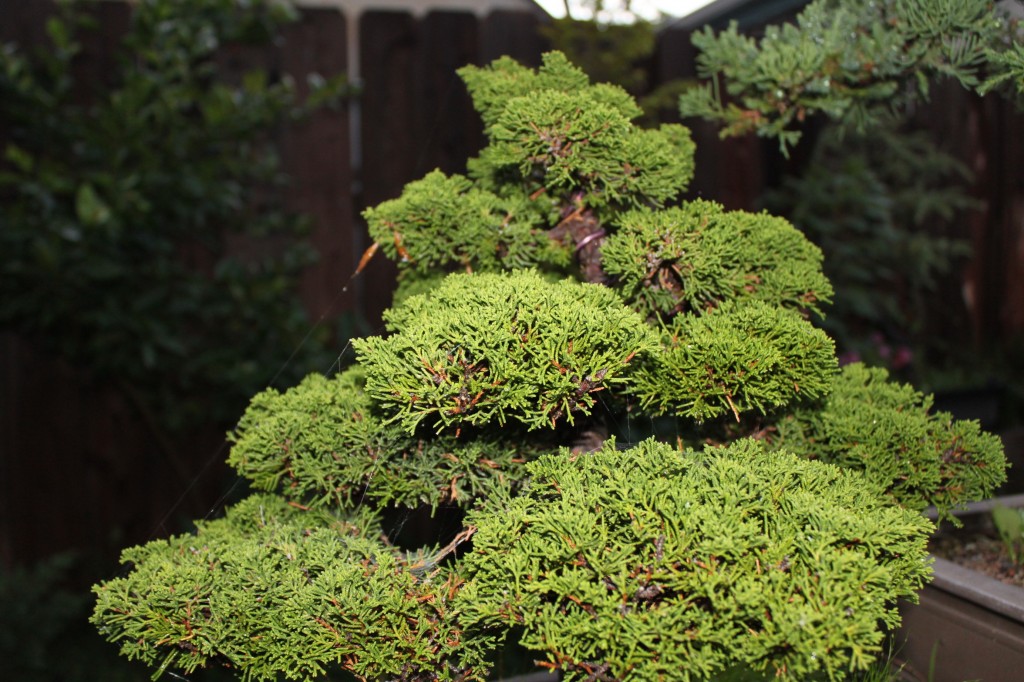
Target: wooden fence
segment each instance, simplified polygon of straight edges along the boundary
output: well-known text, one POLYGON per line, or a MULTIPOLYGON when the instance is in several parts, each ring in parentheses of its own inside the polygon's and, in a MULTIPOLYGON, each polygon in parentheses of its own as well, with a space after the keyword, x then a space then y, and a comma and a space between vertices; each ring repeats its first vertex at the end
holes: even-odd
MULTIPOLYGON (((389 303, 395 270, 379 257, 347 291, 342 290, 369 241, 358 215, 363 208, 398 195, 404 185, 434 168, 458 173, 483 142, 481 125, 454 70, 467 63, 482 64, 505 54, 536 66, 545 47, 536 14, 495 12, 483 18, 468 13, 434 12, 420 18, 404 13, 373 11, 362 14, 352 32, 345 14, 321 8, 304 10, 300 21, 287 29, 283 41, 266 50, 228 49, 221 58, 230 70, 259 66, 302 82, 309 71, 330 74, 347 71, 352 54, 358 55, 361 92, 355 107, 322 111, 284 134, 281 147, 291 206, 313 218, 312 242, 321 258, 302 280, 302 299, 315 320, 354 311, 373 323, 389 303), (347 42, 352 35, 359 41, 355 50, 347 42)), ((197 434, 188 452, 169 457, 119 390, 49 356, 10 334, 0 336, 0 565, 22 564, 64 549, 112 549, 180 529, 185 521, 211 513, 230 487, 221 432, 197 434)), ((975 256, 966 281, 974 298, 971 321, 974 335, 1020 333, 1024 326, 1024 287, 1019 280, 1024 252, 1024 190, 1014 163, 1024 157, 1024 121, 1004 104, 990 100, 974 102, 960 93, 949 93, 950 103, 931 123, 941 135, 957 137, 957 152, 980 171, 975 191, 989 210, 962 230, 975 244, 975 256)), ((729 208, 755 208, 764 187, 775 182, 784 162, 767 145, 753 138, 719 141, 715 129, 692 123, 698 142, 698 175, 691 194, 720 201, 729 208)), ((87 41, 79 69, 98 80, 113 70, 111 47, 129 26, 128 6, 110 1, 96 6, 101 30, 87 41)), ((44 39, 43 23, 53 8, 51 0, 5 2, 0 20, 0 42, 37 43, 44 39)), ((652 65, 655 83, 693 75, 693 55, 688 34, 668 30, 660 36, 658 54, 652 65)))

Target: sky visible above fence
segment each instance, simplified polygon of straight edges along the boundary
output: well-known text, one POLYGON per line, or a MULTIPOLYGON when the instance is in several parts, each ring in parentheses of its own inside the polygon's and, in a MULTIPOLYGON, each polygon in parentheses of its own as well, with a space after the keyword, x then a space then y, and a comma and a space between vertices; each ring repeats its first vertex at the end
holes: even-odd
MULTIPOLYGON (((711 3, 714 0, 632 0, 631 5, 632 12, 641 17, 652 21, 659 18, 659 13, 665 14, 675 18, 683 17, 711 3)), ((605 2, 607 9, 602 19, 610 21, 626 21, 630 19, 629 15, 620 9, 626 3, 621 0, 612 0, 605 2)), ((537 0, 540 5, 553 16, 560 17, 565 15, 565 0, 537 0)), ((570 0, 569 5, 573 17, 580 18, 589 16, 589 12, 584 11, 585 3, 578 0, 570 0)))

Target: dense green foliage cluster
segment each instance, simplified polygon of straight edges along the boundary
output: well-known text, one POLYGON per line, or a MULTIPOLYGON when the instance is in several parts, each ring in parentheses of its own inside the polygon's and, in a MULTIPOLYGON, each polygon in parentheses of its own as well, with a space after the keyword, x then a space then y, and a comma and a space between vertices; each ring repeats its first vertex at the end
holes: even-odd
POLYGON ((388 338, 372 337, 353 341, 357 357, 367 374, 367 392, 383 409, 391 411, 404 430, 412 432, 425 419, 429 426, 504 424, 512 419, 534 429, 556 426, 562 418, 572 423, 577 415, 591 415, 599 392, 624 383, 631 367, 656 347, 656 337, 638 314, 624 306, 613 290, 596 284, 582 284, 571 280, 549 283, 531 270, 505 275, 451 275, 430 294, 411 298, 389 318, 396 331, 388 338))
POLYGON ((300 512, 276 496, 254 496, 235 506, 223 519, 200 523, 196 533, 129 549, 123 557, 137 567, 129 576, 108 582, 98 590, 98 609, 108 614, 107 627, 122 629, 123 653, 165 670, 171 667, 189 672, 216 661, 238 670, 243 679, 275 679, 274 670, 284 671, 289 679, 309 679, 323 674, 328 666, 340 663, 358 675, 409 680, 419 668, 437 670, 440 679, 457 679, 481 666, 487 639, 462 643, 452 602, 461 580, 445 570, 432 571, 428 580, 416 571, 423 558, 398 556, 376 538, 379 534, 367 513, 351 518, 300 512))
POLYGON ((643 210, 630 211, 616 219, 617 229, 602 246, 603 267, 629 305, 650 316, 669 317, 681 312, 699 313, 713 309, 727 300, 759 300, 778 306, 821 313, 820 304, 831 300, 832 286, 822 273, 822 252, 785 220, 769 215, 726 210, 714 202, 697 200, 659 211, 643 210))
POLYGON ((821 404, 799 408, 779 422, 776 442, 791 451, 865 473, 869 479, 883 485, 899 504, 911 509, 921 509, 932 504, 944 515, 957 504, 958 499, 979 499, 1003 481, 1004 463, 999 436, 981 431, 977 422, 957 420, 947 413, 931 412, 932 398, 907 385, 889 381, 885 369, 867 367, 858 363, 846 366, 836 378, 827 397, 821 404))
POLYGON ((591 85, 586 75, 558 53, 548 53, 537 72, 504 57, 485 67, 466 66, 460 72, 482 117, 489 142, 478 158, 469 160, 469 178, 447 178, 437 171, 409 185, 400 197, 364 212, 372 237, 400 267, 405 286, 428 271, 487 271, 527 267, 567 272, 574 255, 582 256, 584 280, 604 281, 597 252, 603 232, 599 218, 613 215, 624 208, 661 207, 689 182, 693 172, 693 145, 687 128, 666 124, 655 130, 640 129, 631 122, 643 112, 623 88, 606 84, 591 85))
POLYGON ((530 455, 550 449, 550 443, 526 440, 514 427, 497 432, 475 432, 473 438, 457 438, 450 434, 433 437, 415 437, 390 425, 365 390, 364 370, 356 366, 330 379, 316 373, 283 394, 271 388, 256 396, 230 437, 233 443, 228 462, 258 490, 278 491, 301 507, 352 510, 364 503, 413 507, 423 504, 434 508, 445 503, 471 500, 490 488, 496 479, 515 481, 522 478, 522 464, 530 455))
POLYGON ((912 596, 928 575, 924 543, 931 526, 921 515, 884 503, 866 479, 833 466, 822 466, 781 451, 769 454, 755 440, 683 455, 668 445, 649 440, 625 452, 608 442, 601 450, 582 456, 552 455, 531 464, 528 489, 517 497, 496 497, 466 518, 477 528, 473 551, 464 559, 468 584, 461 596, 470 622, 492 620, 525 628, 524 645, 544 653, 571 679, 704 680, 741 667, 765 676, 804 679, 823 670, 833 679, 872 660, 882 636, 876 624, 897 622, 892 596, 912 596))
MULTIPOLYGON (((299 275, 313 254, 296 238, 307 230, 304 220, 285 211, 279 191, 283 181, 270 136, 282 125, 339 93, 336 80, 301 104, 292 85, 255 70, 232 83, 224 76, 217 50, 225 44, 259 45, 270 41, 295 14, 286 4, 261 1, 241 4, 227 0, 150 0, 134 3, 131 26, 118 47, 116 65, 103 75, 107 87, 90 93, 80 74, 81 41, 88 28, 88 10, 76 2, 48 23, 50 45, 32 54, 6 44, 0 51, 0 121, 6 145, 0 156, 0 329, 22 335, 85 371, 119 386, 168 431, 215 419, 229 424, 245 401, 268 380, 267 368, 280 366, 308 330, 309 322, 294 294, 299 275), (230 247, 238 239, 248 239, 247 257, 230 247)), ((305 372, 317 343, 304 347, 305 372)))
POLYGON ((657 414, 672 413, 701 422, 725 414, 732 414, 738 422, 742 413, 753 411, 763 414, 803 398, 816 398, 828 392, 836 363, 833 343, 826 335, 796 313, 759 302, 744 305, 725 304, 712 314, 699 317, 677 317, 663 332, 663 348, 638 375, 634 392, 642 406, 657 414))
POLYGON ((799 122, 818 112, 859 128, 928 95, 932 77, 954 78, 965 87, 984 93, 998 86, 1024 84, 1024 47, 1014 22, 994 11, 990 0, 815 0, 800 12, 795 23, 767 27, 760 39, 741 34, 735 24, 716 35, 710 27, 694 35, 700 76, 710 82, 685 92, 679 103, 683 116, 703 116, 724 124, 723 136, 752 132, 777 139, 784 150, 800 138, 799 122))
POLYGON ((355 340, 356 364, 336 377, 313 376, 288 391, 258 394, 236 428, 230 462, 262 492, 191 534, 127 550, 128 573, 97 587, 96 625, 127 654, 166 669, 225 664, 248 680, 309 679, 338 668, 373 680, 484 680, 495 650, 510 633, 567 679, 706 679, 720 673, 750 679, 838 679, 869 667, 897 618, 896 599, 912 598, 928 575, 925 545, 931 526, 916 510, 925 502, 947 509, 989 492, 1003 479, 1004 461, 996 442, 971 424, 950 423, 914 391, 838 369, 832 341, 809 321, 832 296, 818 250, 782 220, 678 200, 692 172, 691 143, 680 126, 640 132, 631 122, 637 107, 622 89, 593 85, 561 55, 551 53, 536 72, 506 60, 461 71, 486 124, 490 142, 464 178, 433 173, 366 215, 377 244, 398 263, 408 294, 387 315, 388 335, 355 340), (386 518, 411 518, 417 508, 457 512, 458 529, 399 546, 386 518), (676 439, 677 448, 650 439, 626 450, 609 437, 650 431, 676 439))

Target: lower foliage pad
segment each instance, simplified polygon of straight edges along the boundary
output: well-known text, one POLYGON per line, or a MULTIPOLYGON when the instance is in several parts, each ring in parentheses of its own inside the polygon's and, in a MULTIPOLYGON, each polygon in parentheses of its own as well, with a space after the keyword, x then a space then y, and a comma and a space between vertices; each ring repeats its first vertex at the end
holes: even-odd
POLYGON ((108 639, 120 643, 123 654, 163 670, 177 668, 188 674, 199 668, 218 664, 238 672, 241 680, 277 680, 282 670, 288 679, 319 679, 326 671, 344 668, 363 678, 398 680, 456 680, 487 670, 482 655, 493 647, 487 637, 465 638, 451 603, 462 580, 445 569, 428 568, 429 560, 421 556, 408 557, 379 541, 379 530, 364 518, 344 520, 318 513, 302 512, 276 496, 253 496, 230 510, 224 519, 201 523, 197 533, 154 542, 125 551, 123 558, 134 566, 130 573, 96 588, 97 606, 93 620, 108 639))
POLYGON ((530 465, 533 481, 523 496, 492 500, 466 520, 478 528, 472 553, 465 560, 466 585, 459 597, 471 621, 523 627, 522 645, 541 653, 569 679, 698 680, 743 670, 752 675, 798 680, 814 675, 843 680, 849 671, 870 667, 883 645, 879 622, 893 628, 898 622, 896 599, 914 597, 929 574, 926 540, 933 526, 921 515, 888 505, 865 478, 834 466, 803 460, 785 452, 768 453, 756 441, 741 441, 729 447, 682 453, 665 444, 646 441, 630 451, 619 451, 611 443, 593 454, 547 456, 530 465))

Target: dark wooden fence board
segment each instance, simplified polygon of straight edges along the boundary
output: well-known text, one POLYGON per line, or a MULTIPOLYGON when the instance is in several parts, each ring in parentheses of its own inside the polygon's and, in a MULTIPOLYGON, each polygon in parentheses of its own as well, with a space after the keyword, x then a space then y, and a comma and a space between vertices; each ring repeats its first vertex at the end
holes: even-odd
MULTIPOLYGON (((702 121, 688 120, 684 123, 690 128, 696 144, 695 162, 696 173, 688 192, 690 197, 717 201, 730 210, 751 210, 756 208, 765 182, 763 171, 765 163, 763 144, 753 136, 721 140, 716 126, 702 121)), ((696 78, 696 52, 690 40, 691 31, 669 28, 659 35, 653 67, 659 83, 680 79, 692 80, 696 78)))
POLYGON ((550 49, 550 43, 541 33, 541 20, 536 14, 510 11, 495 11, 485 17, 481 22, 480 63, 486 64, 502 56, 509 56, 526 65, 537 68, 541 62, 541 54, 550 49))
POLYGON ((184 521, 205 514, 225 488, 221 432, 194 433, 186 449, 165 452, 150 430, 146 420, 123 390, 42 353, 12 334, 0 335, 1 414, 0 559, 7 565, 27 563, 59 551, 74 551, 86 556, 104 552, 113 557, 125 542, 138 543, 185 529, 184 521))
MULTIPOLYGON (((291 126, 284 132, 281 143, 283 168, 289 179, 287 194, 289 206, 309 216, 312 222, 312 232, 309 239, 319 256, 318 261, 306 271, 301 284, 301 294, 308 311, 314 320, 335 318, 343 312, 357 310, 360 304, 354 288, 343 290, 349 274, 355 270, 360 250, 366 247, 354 228, 350 136, 350 124, 347 107, 342 104, 336 107, 318 110, 300 125, 291 126)), ((328 9, 304 9, 300 22, 286 28, 283 44, 279 47, 282 71, 297 81, 301 97, 309 93, 305 75, 312 73, 327 77, 347 72, 346 19, 340 11, 328 9)))
POLYGON ((479 64, 479 34, 477 17, 465 12, 431 12, 420 22, 417 91, 417 146, 413 168, 414 173, 418 178, 437 167, 445 173, 465 173, 466 159, 476 155, 484 142, 482 125, 457 70, 467 64, 479 64))

